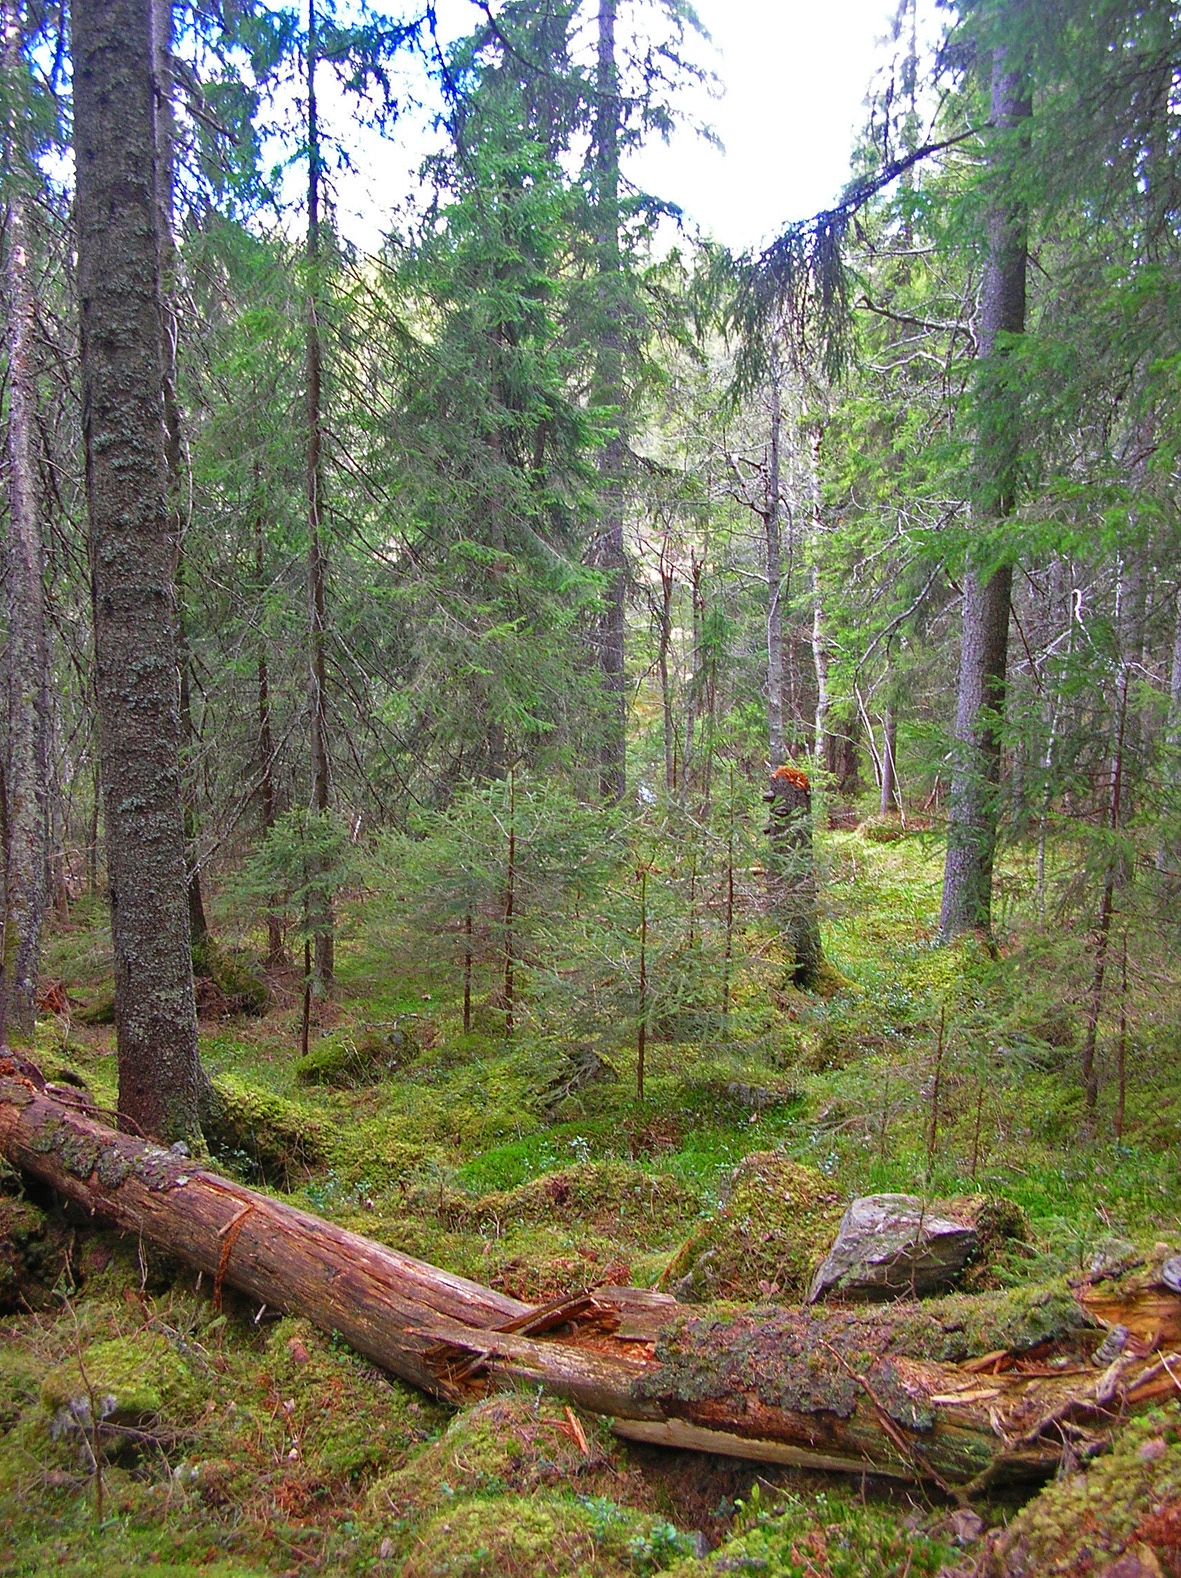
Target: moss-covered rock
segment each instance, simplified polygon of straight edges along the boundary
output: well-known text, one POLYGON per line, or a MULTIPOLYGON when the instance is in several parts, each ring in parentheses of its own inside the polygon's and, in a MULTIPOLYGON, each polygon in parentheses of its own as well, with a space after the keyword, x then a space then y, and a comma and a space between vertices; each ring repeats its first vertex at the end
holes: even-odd
POLYGON ((74 1010, 73 1017, 81 1024, 91 1026, 104 1026, 113 1025, 115 1021, 115 997, 113 985, 108 985, 98 990, 81 1006, 74 1010))
POLYGON ((779 1297, 789 1302, 803 1299, 816 1266, 822 1261, 840 1224, 846 1202, 824 1175, 777 1152, 753 1152, 743 1159, 732 1175, 727 1196, 718 1213, 701 1225, 673 1257, 660 1284, 686 1302, 779 1297))
POLYGON ((602 1419, 576 1415, 554 1399, 505 1392, 485 1400, 456 1416, 440 1439, 421 1450, 397 1473, 378 1482, 370 1492, 369 1507, 380 1517, 420 1516, 468 1495, 525 1494, 558 1485, 585 1495, 619 1493, 622 1486, 630 1490, 632 1500, 643 1500, 644 1484, 639 1475, 626 1470, 624 1453, 602 1419))
POLYGON ((323 1038, 294 1064, 295 1080, 304 1085, 351 1089, 378 1083, 395 1071, 417 1053, 416 1043, 404 1030, 391 1026, 364 1026, 337 1032, 323 1038))
POLYGON ((624 1578, 660 1570, 692 1548, 692 1541, 667 1523, 600 1498, 578 1499, 564 1496, 541 1494, 469 1500, 437 1513, 418 1534, 399 1571, 399 1578, 553 1578, 624 1578))
MULTIPOLYGON (((1084 1472, 1073 1474, 1050 1485, 1018 1514, 993 1554, 991 1571, 995 1578, 1032 1578, 1066 1573, 1082 1578, 1101 1573, 1117 1556, 1146 1547, 1166 1574, 1181 1573, 1181 1409, 1176 1403, 1133 1420, 1121 1431, 1111 1452, 1093 1462, 1084 1472)), ((1142 1557, 1142 1571, 1152 1571, 1147 1559, 1142 1557)))
POLYGON ((50 1371, 41 1382, 41 1402, 57 1434, 92 1423, 92 1397, 100 1421, 113 1424, 133 1424, 166 1413, 174 1419, 195 1415, 207 1389, 196 1380, 193 1368, 175 1345, 158 1333, 142 1330, 127 1336, 89 1344, 79 1355, 50 1371))

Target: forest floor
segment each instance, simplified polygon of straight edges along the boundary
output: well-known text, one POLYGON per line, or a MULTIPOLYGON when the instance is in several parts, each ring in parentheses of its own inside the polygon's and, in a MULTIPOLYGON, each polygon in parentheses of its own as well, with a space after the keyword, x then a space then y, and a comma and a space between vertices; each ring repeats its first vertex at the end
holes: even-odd
MULTIPOLYGON (((511 1042, 498 1033, 494 1006, 477 1006, 479 1033, 463 1034, 454 974, 400 966, 366 930, 364 905, 354 906, 340 950, 340 1000, 316 1027, 311 1058, 297 1071, 300 1006, 295 974, 276 976, 265 1017, 202 1022, 202 1055, 242 1122, 239 1144, 218 1163, 338 1223, 532 1302, 600 1281, 667 1285, 706 1266, 709 1296, 753 1301, 796 1296, 807 1211, 775 1191, 776 1167, 804 1163, 827 1185, 824 1234, 836 1206, 860 1192, 1000 1193, 1024 1211, 1029 1233, 989 1268, 994 1284, 1031 1285, 1161 1241, 1181 1250, 1181 1001, 1173 940, 1153 917, 1140 917, 1113 971, 1099 1037, 1102 1098, 1088 1123, 1078 1066, 1091 978, 1084 933, 1027 914, 1030 873, 1016 862, 1002 874, 1005 926, 997 959, 975 944, 933 947, 943 849, 933 834, 882 842, 850 828, 824 837, 825 948, 841 979, 827 999, 777 990, 774 1009, 736 999, 729 1021, 648 1044, 645 1101, 637 1102, 631 1034, 607 1043, 538 1035, 526 1018, 511 1042), (1121 1050, 1125 1084, 1122 1138, 1116 1139, 1121 1050)), ((192 1273, 132 1240, 62 1220, 7 1175, 0 1199, 0 1455, 0 1574, 206 1575, 221 1578, 317 1571, 459 1578, 645 1574, 898 1575, 977 1570, 979 1523, 938 1496, 694 1455, 623 1446, 600 1421, 530 1392, 497 1395, 458 1415, 381 1374, 332 1336, 228 1296, 220 1313, 192 1273), (81 1387, 112 1424, 100 1445, 72 1400, 81 1387)), ((1181 1416, 1173 1405, 1129 1426, 1115 1453, 1046 1489, 1019 1514, 1019 1496, 977 1509, 986 1526, 1018 1522, 1003 1571, 1099 1573, 1117 1552, 1141 1552, 1142 1572, 1181 1575, 1181 1416)), ((84 1083, 101 1107, 115 1104, 113 1031, 80 1022, 109 993, 107 939, 98 902, 85 900, 52 940, 48 970, 71 993, 72 1015, 45 1016, 37 1055, 49 1078, 84 1083)))

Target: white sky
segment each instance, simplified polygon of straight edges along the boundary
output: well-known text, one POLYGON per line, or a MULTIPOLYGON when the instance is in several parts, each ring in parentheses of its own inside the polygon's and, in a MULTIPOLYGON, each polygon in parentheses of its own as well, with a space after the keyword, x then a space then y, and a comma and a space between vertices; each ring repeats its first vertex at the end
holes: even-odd
POLYGON ((722 99, 703 104, 700 114, 724 143, 724 153, 682 130, 667 147, 658 143, 633 160, 631 174, 646 190, 679 204, 706 234, 738 251, 768 239, 790 220, 803 218, 831 203, 848 179, 851 145, 865 118, 865 100, 879 55, 876 43, 887 31, 890 0, 700 0, 696 8, 716 51, 713 67, 725 91, 722 99))
MULTIPOLYGON (((640 188, 681 206, 689 224, 738 251, 768 239, 790 220, 805 217, 832 202, 848 179, 850 148, 866 117, 865 100, 875 69, 890 52, 881 47, 897 0, 697 0, 697 11, 713 43, 694 40, 691 54, 720 79, 721 97, 699 96, 686 110, 712 127, 725 149, 715 149, 687 128, 678 129, 668 146, 657 141, 632 158, 626 172, 640 188)), ((345 142, 353 146, 359 168, 335 181, 339 221, 344 232, 365 250, 375 249, 390 226, 390 216, 418 185, 414 174, 426 148, 435 141, 419 121, 417 128, 408 117, 398 124, 391 143, 361 138, 336 122, 345 142)), ((480 15, 467 0, 440 0, 440 24, 452 37, 473 29, 480 15)), ((321 98, 332 99, 327 83, 321 98)))

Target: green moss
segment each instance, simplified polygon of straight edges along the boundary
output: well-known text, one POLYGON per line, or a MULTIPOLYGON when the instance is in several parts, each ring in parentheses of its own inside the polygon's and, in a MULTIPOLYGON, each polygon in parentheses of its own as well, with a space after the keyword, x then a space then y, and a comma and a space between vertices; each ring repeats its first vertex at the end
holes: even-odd
POLYGON ((74 1011, 73 1017, 84 1026, 106 1026, 115 1024, 115 996, 113 984, 96 992, 87 1003, 74 1011))
POLYGON ((322 1039, 294 1064, 296 1082, 306 1085, 352 1089, 380 1082, 415 1055, 417 1048, 412 1039, 401 1029, 381 1026, 364 1026, 356 1029, 338 1031, 322 1039))
POLYGON ((952 1547, 944 1540, 901 1526, 894 1510, 824 1492, 809 1498, 789 1495, 770 1510, 762 1511, 757 1483, 748 1502, 740 1511, 741 1530, 708 1557, 679 1563, 670 1569, 669 1578, 711 1578, 726 1573, 756 1572, 768 1578, 913 1578, 936 1575, 952 1558, 952 1547))
POLYGON ((586 1494, 602 1494, 626 1485, 640 1498, 644 1487, 636 1474, 629 1485, 623 1452, 603 1420, 585 1414, 579 1421, 588 1450, 584 1450, 566 1409, 554 1399, 505 1392, 485 1400, 455 1417, 443 1435, 408 1461, 397 1473, 378 1482, 370 1492, 369 1508, 380 1517, 421 1516, 465 1496, 507 1493, 522 1494, 557 1485, 586 1494))
POLYGON ((101 1419, 117 1423, 130 1423, 167 1412, 172 1419, 195 1415, 207 1388, 195 1381, 193 1369, 175 1346, 161 1334, 141 1330, 129 1336, 89 1344, 78 1356, 50 1371, 43 1379, 40 1392, 42 1406, 60 1429, 91 1418, 90 1396, 95 1399, 101 1419))
POLYGON ((688 1302, 779 1297, 788 1302, 804 1298, 813 1272, 830 1246, 846 1207, 844 1198, 824 1175, 777 1152, 754 1152, 745 1157, 733 1173, 726 1201, 714 1217, 701 1225, 675 1255, 662 1278, 662 1285, 688 1302))
POLYGON ((547 1578, 560 1573, 565 1578, 620 1578, 659 1570, 689 1548, 689 1541, 668 1524, 599 1498, 582 1500, 552 1495, 513 1496, 465 1501, 435 1515, 417 1535, 400 1569, 399 1578, 547 1578))
POLYGON ((197 983, 198 1006, 204 1014, 207 1009, 221 1015, 244 1015, 255 1018, 265 1015, 270 1005, 270 991, 264 979, 248 962, 243 954, 226 949, 209 934, 192 944, 193 973, 197 983), (202 991, 202 982, 208 982, 213 990, 202 991))
POLYGON ((1111 1452, 1092 1463, 1085 1472, 1075 1473, 1048 1486, 1018 1514, 1006 1534, 999 1556, 1000 1569, 1010 1578, 1032 1578, 1037 1575, 1096 1573, 1122 1551, 1141 1542, 1159 1548, 1176 1547, 1181 1529, 1181 1409, 1176 1403, 1133 1420, 1121 1431, 1111 1452))
POLYGON ((311 1111, 229 1073, 214 1076, 213 1085, 217 1100, 215 1112, 204 1123, 206 1139, 217 1152, 243 1154, 266 1172, 282 1172, 294 1164, 318 1165, 326 1158, 325 1126, 311 1111))

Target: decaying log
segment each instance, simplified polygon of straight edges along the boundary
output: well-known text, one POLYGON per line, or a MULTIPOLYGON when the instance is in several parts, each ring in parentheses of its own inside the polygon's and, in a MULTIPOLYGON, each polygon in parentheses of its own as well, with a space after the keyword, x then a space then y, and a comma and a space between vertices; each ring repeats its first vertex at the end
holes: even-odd
MULTIPOLYGON (((1052 1472, 1066 1451, 1080 1459, 1098 1450, 1126 1412, 1181 1390, 1181 1357, 1142 1339, 1103 1371, 1078 1361, 1062 1369, 996 1352, 963 1364, 947 1362, 950 1329, 925 1307, 701 1309, 648 1290, 603 1287, 537 1309, 394 1251, 193 1165, 188 1158, 116 1132, 39 1085, 26 1066, 0 1057, 0 1153, 95 1215, 141 1235, 209 1275, 215 1299, 229 1285, 274 1308, 298 1311, 384 1368, 443 1399, 460 1404, 501 1383, 526 1381, 613 1419, 617 1433, 631 1439, 808 1467, 929 1480, 951 1489, 1052 1472)), ((1181 1316, 1181 1296, 1166 1310, 1156 1287, 1153 1319, 1170 1331, 1181 1316)))

